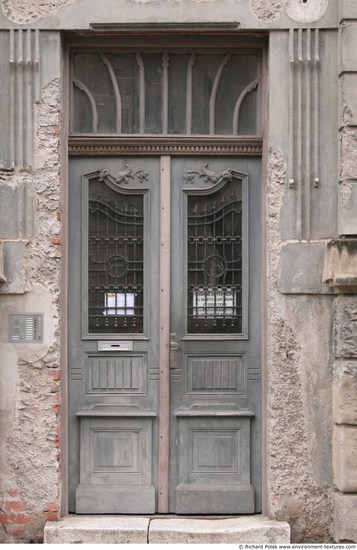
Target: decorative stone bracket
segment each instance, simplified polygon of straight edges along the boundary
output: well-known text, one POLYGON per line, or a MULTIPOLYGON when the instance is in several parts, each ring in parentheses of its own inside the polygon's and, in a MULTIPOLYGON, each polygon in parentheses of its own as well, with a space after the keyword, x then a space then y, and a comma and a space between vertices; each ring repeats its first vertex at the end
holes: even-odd
POLYGON ((348 238, 329 241, 327 245, 324 269, 323 280, 331 286, 335 288, 337 292, 344 293, 357 293, 357 238, 348 238))

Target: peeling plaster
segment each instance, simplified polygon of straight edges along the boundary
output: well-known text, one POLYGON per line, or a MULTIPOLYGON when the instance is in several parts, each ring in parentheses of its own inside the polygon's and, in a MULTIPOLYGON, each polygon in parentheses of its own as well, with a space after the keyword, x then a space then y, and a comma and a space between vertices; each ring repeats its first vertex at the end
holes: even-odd
POLYGON ((287 0, 250 0, 250 6, 253 13, 259 20, 266 21, 274 21, 279 17, 286 5, 287 0))
MULTIPOLYGON (((38 169, 33 171, 15 171, 7 180, 11 179, 14 186, 26 185, 36 204, 35 221, 36 230, 35 237, 30 238, 26 248, 24 264, 25 295, 2 295, 2 302, 5 319, 9 312, 38 312, 44 314, 44 343, 28 345, 7 343, 7 327, 3 327, 0 333, 0 348, 6 364, 13 374, 11 392, 13 397, 6 427, 3 458, 7 462, 3 465, 2 493, 9 488, 17 490, 20 500, 26 503, 26 512, 32 519, 26 526, 26 533, 22 540, 26 542, 41 541, 46 518, 44 511, 49 503, 58 503, 60 499, 58 433, 60 400, 58 371, 60 357, 59 326, 60 313, 59 306, 60 275, 61 271, 59 242, 61 231, 59 212, 60 206, 60 150, 59 127, 61 120, 61 85, 59 79, 55 79, 42 90, 42 100, 36 107, 36 125, 35 148, 37 157, 41 159, 38 169)), ((11 543, 11 536, 5 539, 11 543)))
POLYGON ((353 114, 346 101, 344 100, 342 104, 342 119, 343 125, 347 126, 352 125, 353 121, 353 114))
POLYGON ((345 130, 341 132, 341 151, 340 172, 341 170, 340 180, 357 179, 357 130, 345 130))
POLYGON ((267 336, 268 370, 267 421, 267 473, 269 514, 279 520, 286 520, 291 524, 293 542, 326 542, 330 540, 331 506, 331 466, 330 462, 331 432, 331 382, 326 374, 329 370, 329 325, 331 318, 329 297, 312 300, 304 296, 294 297, 281 295, 278 290, 278 270, 282 245, 280 219, 287 176, 287 163, 281 150, 270 146, 268 162, 267 199, 267 263, 268 269, 267 292, 267 313, 268 317, 267 336), (310 357, 311 345, 316 348, 310 357))
POLYGON ((352 186, 352 184, 349 184, 345 182, 340 185, 340 204, 342 208, 350 208, 351 206, 352 186))
POLYGON ((15 23, 20 24, 27 24, 35 21, 44 16, 50 15, 55 12, 60 8, 76 2, 78 0, 1 0, 1 7, 3 12, 6 17, 15 23))

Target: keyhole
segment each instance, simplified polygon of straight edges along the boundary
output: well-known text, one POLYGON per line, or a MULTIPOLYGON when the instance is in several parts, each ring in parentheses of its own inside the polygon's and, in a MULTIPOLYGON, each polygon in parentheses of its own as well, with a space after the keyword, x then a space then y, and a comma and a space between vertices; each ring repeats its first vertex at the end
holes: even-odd
POLYGON ((304 2, 305 4, 309 1, 307 0, 303 0, 303 4, 304 2))

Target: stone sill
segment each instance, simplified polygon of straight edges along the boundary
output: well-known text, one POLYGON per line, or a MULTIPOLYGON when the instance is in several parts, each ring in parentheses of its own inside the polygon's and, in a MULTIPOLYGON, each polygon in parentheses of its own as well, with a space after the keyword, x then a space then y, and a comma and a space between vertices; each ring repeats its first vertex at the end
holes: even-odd
POLYGON ((253 515, 224 518, 220 517, 189 518, 182 516, 100 516, 82 516, 67 516, 58 521, 48 521, 44 528, 44 544, 55 543, 65 544, 72 543, 110 543, 121 544, 134 543, 138 544, 179 543, 183 544, 192 543, 247 543, 290 544, 290 525, 286 522, 281 522, 259 515, 253 515))

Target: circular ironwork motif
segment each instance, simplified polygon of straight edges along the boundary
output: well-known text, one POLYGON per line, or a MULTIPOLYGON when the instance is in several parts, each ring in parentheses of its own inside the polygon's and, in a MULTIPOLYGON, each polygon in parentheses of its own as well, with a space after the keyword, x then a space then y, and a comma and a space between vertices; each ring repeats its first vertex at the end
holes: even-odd
POLYGON ((223 257, 216 254, 214 254, 207 257, 204 262, 204 270, 207 276, 216 278, 220 277, 225 274, 227 270, 226 263, 223 257))
POLYGON ((123 256, 119 255, 114 255, 107 258, 106 263, 106 270, 108 274, 112 277, 119 278, 123 276, 127 271, 127 260, 123 256))

